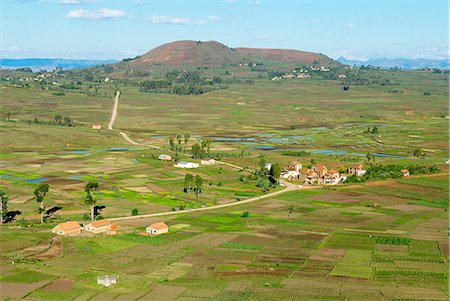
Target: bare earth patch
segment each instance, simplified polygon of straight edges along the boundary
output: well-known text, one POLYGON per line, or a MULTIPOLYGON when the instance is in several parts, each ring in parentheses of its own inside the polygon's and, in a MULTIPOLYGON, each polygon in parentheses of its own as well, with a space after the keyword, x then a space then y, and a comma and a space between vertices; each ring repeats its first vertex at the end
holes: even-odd
POLYGON ((57 292, 67 292, 71 290, 73 286, 74 281, 70 279, 58 279, 54 281, 54 282, 47 286, 43 288, 43 290, 57 292))

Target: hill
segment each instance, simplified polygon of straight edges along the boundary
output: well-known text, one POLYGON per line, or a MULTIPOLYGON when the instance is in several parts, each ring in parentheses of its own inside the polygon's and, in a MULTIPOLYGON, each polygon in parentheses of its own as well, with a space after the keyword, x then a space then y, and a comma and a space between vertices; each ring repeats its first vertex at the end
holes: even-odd
POLYGON ((151 70, 155 69, 176 68, 214 67, 226 65, 234 65, 251 62, 255 63, 278 64, 287 65, 285 64, 308 65, 314 64, 319 65, 335 65, 339 63, 321 54, 294 50, 278 49, 236 48, 231 48, 216 41, 187 41, 177 41, 165 44, 155 48, 144 54, 134 59, 127 59, 120 63, 115 64, 115 66, 127 69, 134 69, 151 70))
POLYGON ((426 59, 417 59, 399 58, 395 59, 381 58, 377 58, 371 59, 364 61, 353 60, 349 60, 343 57, 341 57, 336 60, 341 63, 352 66, 356 66, 369 65, 379 67, 384 69, 395 68, 399 68, 407 70, 421 69, 426 68, 431 68, 448 69, 450 66, 450 60, 426 59))

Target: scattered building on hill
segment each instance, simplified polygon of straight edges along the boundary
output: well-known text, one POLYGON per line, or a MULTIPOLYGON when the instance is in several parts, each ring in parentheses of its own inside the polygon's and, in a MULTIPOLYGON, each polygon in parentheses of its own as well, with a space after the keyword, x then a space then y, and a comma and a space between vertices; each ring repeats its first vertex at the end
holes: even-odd
POLYGON ((110 287, 112 285, 117 283, 118 276, 114 275, 109 276, 107 275, 105 276, 97 276, 97 283, 98 285, 102 285, 106 287, 110 287))
POLYGON ((154 223, 146 227, 146 233, 149 235, 155 236, 169 232, 168 231, 168 225, 163 222, 156 222, 158 223, 154 223))
POLYGON ((199 164, 197 163, 189 162, 185 162, 181 161, 174 165, 175 167, 191 169, 194 168, 198 168, 199 166, 199 164))
POLYGON ((406 169, 402 169, 404 170, 401 170, 403 177, 407 177, 411 175, 410 174, 408 170, 406 169))
POLYGON ((67 222, 61 223, 56 226, 53 228, 52 229, 52 233, 60 235, 70 235, 77 234, 81 233, 82 229, 82 226, 76 222, 74 221, 69 221, 67 222))
POLYGON ((101 130, 102 129, 102 125, 100 124, 92 124, 92 129, 95 130, 101 130))
POLYGON ((366 172, 366 170, 363 166, 362 164, 352 164, 348 169, 348 174, 351 175, 363 176, 366 172))
POLYGON ((84 227, 85 231, 94 233, 96 234, 101 233, 105 233, 109 235, 113 235, 117 233, 117 225, 106 219, 102 219, 95 221, 91 222, 84 227))
POLYGON ((158 158, 159 160, 166 161, 171 161, 172 159, 173 158, 169 155, 165 154, 160 154, 158 158))
POLYGON ((201 159, 201 164, 204 165, 214 165, 216 163, 215 159, 209 158, 205 158, 201 159))

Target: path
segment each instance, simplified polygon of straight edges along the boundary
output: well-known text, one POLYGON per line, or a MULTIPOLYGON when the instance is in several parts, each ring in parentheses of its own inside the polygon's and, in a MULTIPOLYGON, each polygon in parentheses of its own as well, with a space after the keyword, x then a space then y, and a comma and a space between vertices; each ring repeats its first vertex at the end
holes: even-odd
POLYGON ((287 182, 285 182, 286 187, 282 190, 276 191, 260 196, 236 202, 218 205, 207 207, 197 208, 188 210, 184 210, 164 212, 149 214, 122 217, 114 218, 108 218, 109 220, 114 221, 127 220, 144 218, 151 217, 155 217, 188 213, 199 211, 213 210, 223 208, 245 204, 252 202, 257 201, 275 196, 284 193, 301 189, 311 189, 320 188, 323 186, 304 186, 300 189, 297 185, 287 182))
MULTIPOLYGON (((117 91, 114 99, 114 103, 110 121, 109 120, 108 126, 108 130, 113 130, 113 126, 115 122, 118 113, 119 99, 120 95, 120 91, 117 91)), ((124 140, 133 145, 144 145, 133 140, 124 132, 120 131, 118 131, 124 140)), ((159 147, 158 146, 145 144, 145 146, 157 149, 159 149, 159 147)))
POLYGON ((117 115, 118 111, 118 107, 119 101, 120 91, 117 91, 116 94, 114 101, 113 109, 112 111, 111 118, 108 124, 108 128, 109 130, 113 130, 113 126, 115 122, 117 115))

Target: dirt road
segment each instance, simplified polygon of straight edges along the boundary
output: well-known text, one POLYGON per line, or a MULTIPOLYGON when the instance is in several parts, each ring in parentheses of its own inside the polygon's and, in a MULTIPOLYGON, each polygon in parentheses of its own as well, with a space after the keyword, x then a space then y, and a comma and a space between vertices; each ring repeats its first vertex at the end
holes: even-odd
POLYGON ((323 187, 321 186, 305 186, 300 188, 296 185, 291 183, 285 182, 286 187, 282 190, 276 191, 260 196, 236 202, 218 205, 207 207, 197 208, 188 210, 184 210, 165 212, 132 216, 121 217, 115 218, 109 218, 109 220, 114 221, 127 220, 144 218, 151 217, 155 217, 180 214, 192 212, 199 211, 213 210, 223 208, 245 204, 252 202, 257 201, 268 198, 288 192, 303 189, 315 189, 323 187))
POLYGON ((115 122, 117 116, 118 110, 119 99, 120 95, 120 91, 117 91, 115 96, 113 108, 111 118, 108 124, 108 128, 109 130, 113 130, 113 126, 115 122))

